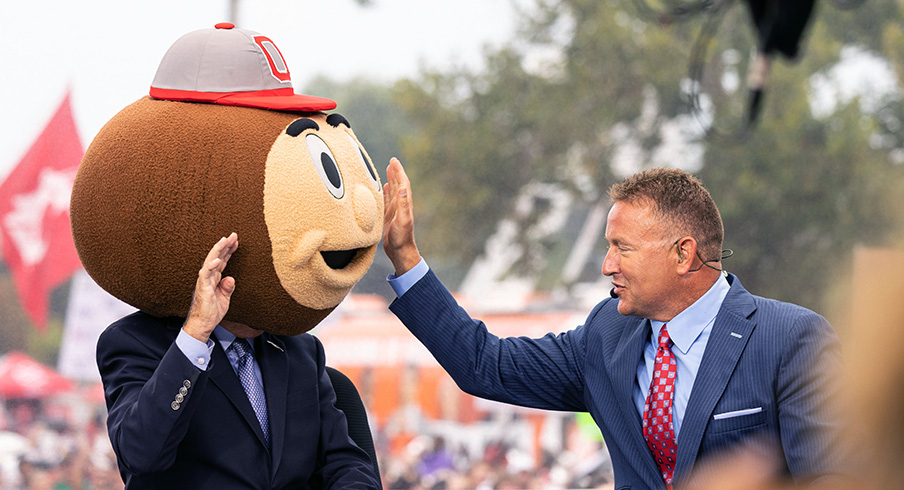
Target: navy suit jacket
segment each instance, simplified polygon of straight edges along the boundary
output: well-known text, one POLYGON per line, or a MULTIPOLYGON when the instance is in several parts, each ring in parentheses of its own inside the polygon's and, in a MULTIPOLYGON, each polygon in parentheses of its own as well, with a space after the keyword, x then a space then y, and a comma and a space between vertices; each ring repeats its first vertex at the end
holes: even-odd
POLYGON ((315 337, 305 334, 292 337, 264 334, 254 339, 255 355, 262 372, 271 428, 271 450, 264 443, 262 431, 240 382, 220 344, 216 342, 206 372, 192 365, 174 342, 184 320, 180 318, 158 318, 139 312, 115 321, 99 338, 96 358, 103 381, 108 412, 108 430, 123 478, 128 489, 159 489, 170 488, 215 489, 252 488, 256 489, 309 488, 381 489, 368 455, 350 440, 345 415, 334 406, 335 396, 326 371, 323 347, 315 337))
MULTIPOLYGON (((774 442, 787 472, 798 481, 829 480, 842 469, 837 435, 840 423, 827 401, 841 380, 832 375, 840 370, 840 346, 832 328, 821 316, 798 306, 750 295, 733 275, 728 276, 731 287, 717 316, 688 403, 679 434, 675 483, 689 483, 697 461, 745 441, 758 444, 764 440, 774 442)), ((495 337, 461 308, 431 271, 389 307, 434 356, 464 391, 479 397, 541 409, 589 412, 602 430, 613 464, 616 489, 664 489, 660 472, 642 436, 642 421, 632 397, 643 347, 651 332, 648 320, 617 313, 618 299, 607 298, 592 310, 584 325, 558 335, 548 334, 540 339, 495 337)))

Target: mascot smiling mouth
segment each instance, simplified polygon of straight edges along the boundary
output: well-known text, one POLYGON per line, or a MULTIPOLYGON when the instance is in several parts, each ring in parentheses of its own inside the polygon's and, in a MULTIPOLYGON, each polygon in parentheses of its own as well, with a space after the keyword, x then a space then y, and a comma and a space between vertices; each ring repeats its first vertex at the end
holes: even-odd
POLYGON ((355 257, 361 249, 334 251, 322 251, 321 254, 327 266, 335 270, 343 269, 353 261, 355 257))

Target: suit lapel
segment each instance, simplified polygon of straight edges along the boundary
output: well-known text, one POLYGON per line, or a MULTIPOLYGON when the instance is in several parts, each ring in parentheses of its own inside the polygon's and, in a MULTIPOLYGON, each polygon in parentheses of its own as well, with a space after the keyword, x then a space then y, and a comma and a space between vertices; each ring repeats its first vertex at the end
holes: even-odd
POLYGON ((264 389, 267 403, 271 435, 272 467, 272 476, 276 475, 285 445, 287 400, 289 371, 285 343, 278 337, 265 333, 258 337, 255 347, 264 382, 264 389))
POLYGON ((225 395, 245 420, 248 425, 252 427, 261 444, 266 446, 260 425, 240 381, 219 342, 215 342, 212 357, 213 361, 211 366, 210 379, 225 395))
POLYGON ((623 330, 623 334, 616 349, 615 354, 609 366, 609 372, 613 373, 616 396, 624 418, 631 426, 631 433, 638 436, 632 438, 632 449, 639 461, 647 461, 644 465, 649 472, 654 475, 656 480, 660 479, 659 470, 642 435, 642 421, 633 400, 634 387, 636 383, 637 369, 643 355, 643 349, 649 333, 648 323, 646 319, 630 317, 623 330))
POLYGON ((675 480, 692 469, 699 450, 704 432, 744 350, 756 324, 747 319, 755 309, 753 299, 735 278, 731 275, 732 286, 717 316, 694 383, 678 438, 678 460, 676 464, 675 480))

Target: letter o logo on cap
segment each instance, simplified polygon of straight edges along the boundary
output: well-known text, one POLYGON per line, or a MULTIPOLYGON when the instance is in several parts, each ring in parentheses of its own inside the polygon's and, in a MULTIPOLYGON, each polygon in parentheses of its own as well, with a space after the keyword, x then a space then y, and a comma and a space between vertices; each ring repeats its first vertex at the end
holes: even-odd
POLYGON ((267 58, 272 75, 281 82, 291 82, 290 74, 286 63, 280 51, 272 41, 265 36, 254 36, 253 40, 261 49, 267 58))

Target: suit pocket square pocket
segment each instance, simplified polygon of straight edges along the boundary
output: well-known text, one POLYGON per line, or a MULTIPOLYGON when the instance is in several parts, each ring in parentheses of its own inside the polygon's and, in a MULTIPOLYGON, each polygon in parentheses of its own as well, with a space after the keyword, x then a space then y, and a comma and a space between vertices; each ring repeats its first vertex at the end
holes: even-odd
POLYGON ((720 420, 727 419, 749 415, 759 413, 763 411, 762 407, 733 411, 716 414, 713 417, 714 420, 720 420))
POLYGON ((709 430, 715 433, 724 433, 733 431, 750 430, 764 425, 767 421, 766 413, 762 407, 726 412, 715 414, 710 425, 709 430))

